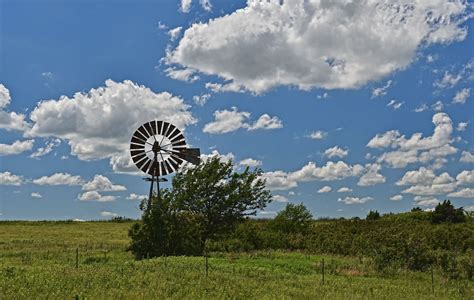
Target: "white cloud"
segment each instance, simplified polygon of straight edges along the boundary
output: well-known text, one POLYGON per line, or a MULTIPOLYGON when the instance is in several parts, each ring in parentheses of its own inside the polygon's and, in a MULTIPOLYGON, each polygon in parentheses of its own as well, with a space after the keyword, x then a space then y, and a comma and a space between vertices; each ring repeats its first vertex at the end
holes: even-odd
POLYGON ((433 207, 437 205, 439 202, 439 200, 433 197, 426 197, 416 196, 414 199, 417 206, 429 207, 433 207))
POLYGON ((200 159, 201 157, 201 161, 206 161, 211 158, 213 157, 217 157, 223 162, 234 161, 235 157, 233 153, 221 154, 216 150, 214 150, 209 154, 201 154, 200 159))
POLYGON ((181 0, 180 10, 184 13, 188 13, 190 10, 192 2, 192 0, 181 0))
POLYGON ((352 189, 347 187, 342 187, 337 190, 338 193, 352 192, 352 189))
POLYGON ((372 92, 372 98, 373 98, 386 95, 387 93, 387 89, 391 86, 392 82, 392 80, 388 80, 386 84, 382 87, 373 89, 372 92))
POLYGON ((6 107, 10 104, 11 98, 9 90, 2 84, 0 84, 0 129, 4 129, 9 131, 12 130, 17 130, 22 131, 27 129, 28 125, 25 120, 25 116, 22 114, 18 114, 14 112, 9 112, 5 111, 6 107))
POLYGON ((257 167, 262 165, 262 161, 253 159, 251 158, 246 158, 248 159, 241 160, 239 163, 239 165, 251 167, 257 167))
POLYGON ((186 126, 195 122, 194 118, 188 110, 189 106, 185 104, 181 98, 174 96, 167 92, 155 93, 146 87, 138 85, 128 80, 118 83, 111 80, 107 80, 104 87, 93 89, 86 93, 77 93, 71 98, 64 96, 57 100, 41 101, 29 116, 33 122, 33 127, 27 131, 27 136, 53 137, 67 140, 71 150, 71 154, 82 160, 109 159, 114 171, 123 172, 138 171, 131 161, 129 153, 129 141, 134 131, 146 121, 158 119, 169 122, 184 130, 186 126))
POLYGON ((321 188, 316 192, 319 193, 327 193, 332 191, 332 188, 329 186, 325 186, 321 188))
POLYGON ((455 86, 462 78, 463 77, 459 74, 455 75, 450 73, 447 71, 446 70, 442 79, 435 82, 434 85, 434 86, 442 89, 447 88, 451 88, 455 86))
POLYGON ((87 201, 104 202, 108 202, 115 201, 116 199, 116 197, 111 195, 105 196, 101 195, 99 192, 95 191, 88 191, 84 193, 77 196, 80 201, 87 201))
POLYGON ((471 153, 467 151, 462 151, 461 155, 460 162, 469 163, 474 163, 474 154, 471 153))
POLYGON ((344 202, 344 203, 349 205, 354 204, 363 204, 369 201, 373 200, 373 198, 369 197, 359 198, 361 197, 346 197, 344 198, 340 198, 339 197, 338 202, 344 202))
POLYGON ((31 195, 31 197, 36 198, 42 198, 42 195, 41 194, 36 192, 32 192, 31 195))
POLYGON ((458 191, 454 192, 453 192, 447 195, 450 197, 468 198, 474 199, 474 189, 472 188, 464 188, 458 191))
POLYGON ((177 27, 172 29, 171 28, 168 32, 169 37, 170 36, 171 41, 175 41, 173 40, 177 39, 181 32, 182 28, 183 27, 177 27))
POLYGON ((403 197, 402 195, 394 195, 396 196, 392 196, 390 199, 390 200, 395 201, 400 201, 404 198, 403 197))
POLYGON ((99 192, 104 191, 125 191, 126 189, 124 186, 120 185, 115 185, 106 177, 102 175, 95 175, 93 179, 82 186, 82 190, 89 191, 97 191, 99 192))
POLYGON ((427 185, 431 184, 436 177, 434 172, 431 170, 424 167, 420 167, 419 170, 410 171, 406 172, 402 178, 398 181, 397 180, 396 185, 427 185))
POLYGON ((202 106, 211 98, 211 94, 203 94, 199 96, 197 95, 193 96, 193 100, 197 105, 202 106))
POLYGON ((22 141, 16 140, 18 141, 13 142, 13 144, 0 144, 0 156, 10 155, 14 155, 22 153, 26 151, 30 151, 31 150, 33 146, 34 140, 26 140, 22 141))
POLYGON ((439 112, 443 110, 444 108, 444 104, 440 100, 431 105, 431 107, 434 111, 439 112))
POLYGON ((365 173, 361 176, 357 184, 359 186, 370 186, 385 182, 386 180, 384 176, 382 174, 378 173, 381 169, 381 165, 376 163, 372 163, 374 164, 366 164, 365 169, 366 167, 366 169, 365 173))
POLYGON ((288 202, 288 198, 282 195, 273 195, 272 200, 273 198, 273 201, 279 202, 283 203, 288 202))
POLYGON ((456 130, 459 131, 465 131, 469 123, 470 122, 459 122, 457 127, 456 130))
POLYGON ((267 187, 272 190, 285 190, 297 187, 299 182, 322 181, 328 181, 339 180, 350 177, 360 176, 364 172, 364 167, 358 164, 351 166, 342 161, 335 162, 329 161, 324 166, 318 167, 314 162, 310 162, 299 170, 287 173, 282 171, 265 172, 262 177, 267 180, 267 187))
POLYGON ((437 58, 437 56, 435 55, 427 55, 426 57, 426 61, 429 63, 433 63, 437 58))
POLYGON ((146 195, 140 195, 133 193, 132 193, 127 197, 125 198, 128 200, 144 200, 148 199, 148 196, 146 195))
POLYGON ((414 111, 415 112, 420 113, 418 112, 422 112, 428 109, 429 108, 428 105, 424 104, 421 104, 415 108, 414 111))
POLYGON ((191 83, 197 81, 200 77, 197 75, 195 75, 195 70, 188 68, 179 69, 174 67, 170 67, 164 70, 167 76, 173 79, 191 83))
POLYGON ((81 185, 84 183, 80 176, 74 176, 70 174, 66 173, 56 173, 50 176, 44 176, 40 178, 33 180, 33 183, 39 185, 67 185, 71 186, 76 185, 81 185))
POLYGON ((113 212, 105 211, 101 211, 100 214, 103 217, 109 218, 118 217, 118 214, 113 212))
POLYGON ((435 166, 440 167, 445 161, 443 157, 457 153, 457 149, 451 145, 452 141, 451 135, 453 130, 452 121, 446 113, 438 113, 433 116, 432 121, 435 126, 433 136, 423 137, 422 133, 415 133, 408 139, 397 130, 392 130, 382 134, 378 134, 370 140, 367 146, 371 148, 390 148, 398 150, 383 153, 377 160, 378 163, 385 163, 389 166, 395 168, 404 168, 409 164, 418 162, 425 164, 433 161, 435 166))
POLYGON ((11 185, 18 186, 22 184, 23 182, 23 180, 21 176, 16 175, 9 173, 11 172, 5 171, 7 172, 0 172, 0 185, 11 185))
POLYGON ((220 111, 218 110, 214 112, 214 121, 206 124, 203 129, 203 132, 213 134, 222 134, 230 132, 235 131, 241 128, 245 128, 249 131, 259 129, 275 129, 283 127, 281 120, 276 117, 271 117, 267 114, 261 115, 252 125, 246 121, 250 118, 250 112, 239 112, 236 107, 232 107, 231 110, 224 110, 220 111))
POLYGON ((342 158, 348 155, 349 150, 345 150, 337 146, 334 146, 334 147, 326 149, 324 153, 324 155, 328 157, 329 158, 338 157, 342 158))
POLYGON ((210 1, 211 0, 201 0, 199 1, 202 8, 206 11, 211 11, 212 9, 212 5, 210 1))
POLYGON ((469 171, 465 170, 464 170, 457 175, 456 178, 457 183, 461 185, 474 184, 474 170, 469 171))
MULTIPOLYGON (((241 87, 255 93, 261 93, 273 87, 283 85, 296 86, 301 89, 322 88, 331 89, 360 87, 371 81, 378 80, 398 70, 407 68, 420 48, 437 43, 446 44, 464 39, 468 31, 462 24, 470 17, 467 3, 461 1, 449 2, 438 0, 426 2, 421 0, 411 1, 408 6, 405 2, 361 1, 350 2, 305 0, 285 1, 248 1, 246 7, 224 16, 212 19, 205 23, 196 23, 186 30, 177 47, 167 53, 166 60, 168 64, 177 64, 197 70, 208 75, 217 75, 228 84, 241 87)), ((189 0, 185 6, 181 5, 183 11, 189 11, 189 0)))
POLYGON ((467 99, 470 97, 470 93, 471 89, 469 88, 465 88, 457 92, 454 98, 452 103, 459 104, 465 104, 467 99))
POLYGON ((283 125, 281 121, 278 117, 274 116, 275 117, 271 117, 267 114, 262 114, 258 119, 258 120, 248 127, 248 130, 265 129, 265 130, 272 129, 276 129, 283 128, 283 125))
POLYGON ((309 134, 308 137, 312 139, 323 139, 327 137, 327 132, 326 132, 319 130, 317 131, 315 131, 309 134))
POLYGON ((394 109, 394 110, 398 110, 404 103, 404 101, 400 102, 395 101, 397 100, 392 99, 387 105, 387 107, 390 107, 394 109))
POLYGON ((51 152, 54 148, 59 146, 61 144, 61 140, 59 139, 52 139, 54 140, 47 141, 45 145, 45 147, 41 147, 37 149, 34 153, 31 154, 30 157, 35 158, 37 158, 45 155, 51 152))

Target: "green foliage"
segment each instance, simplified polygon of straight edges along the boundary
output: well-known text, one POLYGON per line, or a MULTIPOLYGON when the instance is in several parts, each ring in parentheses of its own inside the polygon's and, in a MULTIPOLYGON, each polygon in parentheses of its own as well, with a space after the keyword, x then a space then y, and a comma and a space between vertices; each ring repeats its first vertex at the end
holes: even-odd
POLYGON ((160 198, 154 197, 150 207, 142 206, 144 211, 141 222, 134 224, 128 233, 132 240, 129 249, 137 259, 168 255, 198 255, 204 253, 206 242, 210 239, 216 239, 233 231, 237 225, 243 221, 247 215, 255 215, 257 210, 262 209, 271 201, 271 193, 265 189, 265 182, 260 178, 261 170, 250 171, 248 167, 241 173, 234 172, 232 162, 223 162, 214 157, 197 166, 178 173, 173 179, 171 190, 162 190, 160 198))
POLYGON ((367 221, 374 221, 380 219, 380 213, 376 210, 374 211, 370 210, 366 218, 367 221))
POLYGON ((270 221, 270 225, 274 230, 290 234, 295 234, 300 233, 302 234, 307 233, 310 227, 312 218, 312 214, 302 203, 297 205, 295 204, 287 203, 286 207, 278 213, 274 219, 270 221))
POLYGON ((466 221, 466 217, 464 211, 462 207, 456 209, 449 200, 446 200, 438 204, 432 214, 431 222, 434 224, 447 223, 460 223, 466 221))

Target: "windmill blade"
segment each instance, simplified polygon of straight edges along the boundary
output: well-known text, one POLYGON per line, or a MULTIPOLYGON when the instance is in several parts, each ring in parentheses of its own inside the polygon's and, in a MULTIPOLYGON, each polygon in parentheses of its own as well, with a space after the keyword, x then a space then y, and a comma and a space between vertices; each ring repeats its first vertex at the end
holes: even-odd
POLYGON ((148 171, 152 163, 152 160, 151 160, 147 158, 145 164, 140 168, 143 172, 148 173, 148 171))
POLYGON ((178 157, 195 165, 198 165, 200 162, 200 149, 198 148, 186 148, 182 149, 179 149, 179 153, 175 153, 178 157))
POLYGON ((163 121, 158 121, 157 124, 157 133, 161 135, 162 133, 163 121))
POLYGON ((146 136, 145 136, 137 130, 134 134, 133 137, 135 137, 144 141, 145 143, 147 139, 146 136))
POLYGON ((175 130, 169 134, 168 138, 170 141, 177 135, 181 132, 178 128, 175 128, 175 130))
POLYGON ((144 140, 135 136, 132 136, 131 142, 137 144, 145 144, 146 142, 146 140, 144 140))
POLYGON ((144 128, 143 125, 141 126, 137 129, 138 133, 139 131, 147 140, 149 136, 148 134, 144 128))
POLYGON ((132 143, 130 145, 130 149, 133 150, 143 150, 144 152, 145 147, 144 145, 140 145, 132 143))
POLYGON ((185 139, 182 133, 181 132, 178 134, 179 135, 175 137, 170 139, 170 142, 173 143, 180 141, 185 139))
POLYGON ((157 135, 156 126, 156 121, 152 121, 150 122, 149 122, 151 129, 152 135, 157 135))
POLYGON ((166 133, 170 124, 166 122, 163 122, 163 125, 161 135, 166 136, 166 133))
POLYGON ((173 168, 172 168, 170 163, 167 161, 170 159, 166 160, 165 159, 164 164, 165 165, 167 172, 167 174, 169 174, 173 172, 173 168))
POLYGON ((143 126, 147 132, 149 137, 154 135, 153 132, 152 128, 150 124, 151 123, 147 123, 143 124, 143 126))

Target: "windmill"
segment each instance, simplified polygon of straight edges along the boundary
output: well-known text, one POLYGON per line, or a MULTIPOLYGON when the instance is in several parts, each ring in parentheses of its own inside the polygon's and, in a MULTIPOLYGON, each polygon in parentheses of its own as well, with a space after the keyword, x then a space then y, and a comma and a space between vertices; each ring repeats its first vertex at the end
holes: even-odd
POLYGON ((151 202, 154 184, 156 180, 158 198, 160 195, 159 182, 167 181, 166 178, 159 177, 170 174, 174 172, 186 161, 192 164, 196 165, 200 163, 200 148, 187 148, 185 138, 181 131, 175 126, 167 122, 154 120, 141 125, 134 133, 131 139, 130 146, 130 153, 133 161, 138 168, 152 177, 143 179, 150 182, 150 189, 147 210, 151 207, 151 202))

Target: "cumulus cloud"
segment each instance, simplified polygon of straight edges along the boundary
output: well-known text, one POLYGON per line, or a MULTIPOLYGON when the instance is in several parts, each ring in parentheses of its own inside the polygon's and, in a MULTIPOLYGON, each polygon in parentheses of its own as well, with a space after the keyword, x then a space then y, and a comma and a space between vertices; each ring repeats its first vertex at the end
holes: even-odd
POLYGON ((438 112, 442 111, 444 109, 444 105, 442 101, 438 100, 440 101, 438 101, 431 105, 432 110, 438 112))
POLYGON ((309 134, 308 137, 312 139, 317 139, 317 140, 326 138, 327 136, 327 132, 326 132, 319 130, 317 131, 315 131, 309 134))
POLYGON ((325 186, 321 188, 316 192, 319 193, 327 193, 332 191, 332 188, 329 186, 325 186))
POLYGON ((470 93, 471 89, 469 88, 464 88, 456 93, 455 97, 453 99, 452 103, 459 104, 465 104, 467 99, 470 97, 470 93))
POLYGON ((214 150, 209 154, 200 154, 202 155, 200 157, 202 161, 206 161, 211 158, 216 157, 217 157, 223 162, 234 161, 235 157, 233 153, 222 154, 217 151, 218 150, 214 150))
POLYGON ((144 200, 148 199, 148 196, 146 195, 140 195, 133 193, 132 193, 127 197, 125 198, 128 200, 144 200))
POLYGON ((392 80, 388 80, 386 84, 383 86, 378 88, 374 88, 372 91, 372 98, 373 98, 386 95, 387 93, 387 89, 391 86, 392 82, 392 80))
POLYGON ((203 94, 199 96, 197 95, 193 96, 193 100, 197 105, 202 106, 211 98, 211 94, 203 94))
POLYGON ((364 172, 364 167, 360 165, 349 165, 342 161, 335 162, 329 161, 324 166, 318 167, 314 162, 310 162, 299 170, 292 172, 276 171, 263 173, 263 178, 267 180, 267 188, 274 190, 285 190, 297 187, 299 182, 322 181, 328 181, 339 180, 350 177, 360 176, 364 172))
POLYGON ((346 197, 344 198, 340 198, 339 197, 338 202, 342 202, 349 205, 354 204, 363 204, 369 201, 373 200, 373 198, 371 197, 362 197, 364 198, 356 197, 346 197))
POLYGON ((347 187, 342 187, 337 190, 338 193, 352 192, 352 189, 347 187))
POLYGON ((113 212, 105 211, 101 211, 100 214, 103 217, 109 218, 118 217, 118 214, 113 212))
POLYGON ((2 84, 0 84, 0 129, 4 129, 8 131, 13 130, 23 131, 27 129, 28 125, 23 114, 19 114, 14 112, 10 112, 4 111, 11 102, 11 98, 9 90, 2 84))
POLYGON ((5 172, 0 172, 0 185, 11 185, 18 186, 22 184, 23 183, 23 179, 21 176, 15 175, 7 171, 5 172))
POLYGON ((190 10, 192 2, 192 0, 181 0, 180 10, 185 13, 188 13, 190 10))
POLYGON ((466 163, 474 163, 474 154, 473 154, 468 151, 462 151, 460 161, 466 163))
POLYGON ((451 88, 455 86, 462 78, 461 74, 453 74, 447 71, 446 70, 442 78, 434 83, 434 86, 438 88, 444 89, 445 88, 451 88))
POLYGON ((416 196, 414 199, 417 206, 429 207, 433 207, 437 205, 437 204, 441 202, 436 198, 432 197, 428 197, 416 196))
POLYGON ((390 197, 390 200, 395 201, 400 201, 404 198, 403 197, 402 195, 397 195, 390 197))
POLYGON ((435 126, 433 135, 427 137, 423 137, 422 133, 415 133, 408 139, 397 130, 391 130, 382 134, 378 134, 368 142, 367 146, 371 148, 391 148, 397 150, 386 152, 379 156, 377 160, 378 163, 384 163, 393 168, 403 168, 412 163, 427 163, 432 162, 439 167, 445 162, 444 157, 457 153, 457 149, 451 145, 452 141, 451 135, 453 131, 453 125, 451 120, 446 113, 438 113, 433 116, 432 121, 435 126))
POLYGON ((449 197, 469 198, 474 199, 474 189, 472 188, 464 188, 458 191, 454 192, 448 194, 449 197))
POLYGON ((88 191, 84 193, 79 195, 78 198, 81 201, 85 201, 104 202, 108 202, 115 201, 117 197, 109 195, 105 196, 101 195, 99 192, 95 191, 88 191))
POLYGON ((288 198, 282 195, 273 195, 272 198, 273 201, 283 203, 288 202, 288 198))
POLYGON ((0 156, 10 155, 14 155, 22 153, 26 151, 30 151, 31 150, 33 146, 34 140, 27 140, 21 141, 17 140, 11 144, 0 144, 0 156))
POLYGON ((418 0, 409 2, 359 1, 349 2, 305 0, 285 1, 274 0, 270 1, 248 1, 246 7, 228 15, 212 19, 205 23, 196 23, 186 30, 177 47, 167 52, 166 60, 168 64, 176 64, 210 75, 217 75, 228 84, 256 93, 261 93, 273 87, 284 85, 296 86, 301 89, 322 88, 330 89, 345 88, 356 88, 409 66, 419 49, 437 43, 448 43, 464 40, 468 31, 462 24, 468 17, 468 4, 462 1, 450 2, 439 0, 429 2, 418 0))
POLYGON ((324 153, 325 156, 329 158, 337 157, 342 158, 346 156, 347 156, 349 151, 341 148, 337 146, 334 146, 334 147, 326 149, 324 153))
POLYGON ((61 144, 61 140, 59 139, 52 139, 54 140, 47 141, 44 147, 42 147, 38 148, 35 152, 30 155, 30 157, 35 158, 37 158, 45 155, 51 152, 54 148, 59 146, 61 144))
POLYGON ((251 124, 247 121, 250 117, 251 114, 248 112, 240 112, 236 107, 232 107, 231 110, 224 110, 220 111, 218 110, 214 112, 214 121, 206 124, 203 129, 203 132, 213 134, 222 134, 235 131, 241 128, 245 128, 250 131, 260 129, 277 129, 283 127, 281 120, 278 119, 278 117, 271 117, 267 114, 264 114, 259 117, 258 120, 251 124))
POLYGON ((55 173, 55 174, 48 176, 44 176, 40 178, 33 180, 33 183, 39 185, 67 185, 71 186, 78 185, 82 185, 84 182, 81 178, 80 176, 74 176, 68 173, 55 173))
POLYGON ((370 186, 385 182, 386 181, 385 177, 381 174, 379 172, 381 169, 381 165, 376 163, 372 163, 374 164, 366 164, 365 169, 366 169, 365 173, 361 176, 357 184, 359 186, 370 186))
POLYGON ((31 197, 36 198, 42 198, 42 195, 41 194, 36 192, 32 192, 31 195, 31 197))
POLYGON ((473 184, 474 184, 474 170, 470 170, 470 171, 465 170, 461 172, 456 176, 456 180, 460 185, 473 184))
POLYGON ((170 67, 164 70, 167 76, 173 79, 182 81, 187 82, 194 82, 198 80, 199 76, 195 75, 195 71, 191 69, 187 68, 181 69, 173 67, 170 67))
POLYGON ((109 159, 114 171, 121 172, 128 172, 137 170, 133 165, 128 152, 130 138, 135 130, 145 121, 158 119, 172 123, 182 130, 188 125, 195 123, 195 119, 188 110, 189 106, 185 104, 182 99, 166 92, 156 93, 145 87, 127 80, 118 83, 111 80, 107 80, 104 87, 93 89, 86 93, 77 93, 71 98, 64 96, 56 100, 41 101, 29 116, 33 122, 32 128, 26 132, 26 136, 37 137, 52 137, 66 140, 71 148, 71 154, 82 160, 109 159))
POLYGON ((469 123, 470 122, 459 122, 457 127, 456 130, 459 131, 465 131, 469 123))
POLYGON ((248 159, 241 160, 239 163, 239 165, 245 166, 252 167, 254 168, 262 165, 262 161, 253 159, 251 158, 246 158, 248 159))
POLYGON ((170 36, 171 41, 175 41, 173 40, 177 39, 181 32, 182 28, 183 27, 177 27, 172 29, 171 28, 168 32, 169 37, 170 36))
POLYGON ((123 186, 121 185, 115 185, 106 177, 102 175, 95 175, 93 179, 82 186, 82 190, 89 191, 124 191, 127 189, 123 186))

